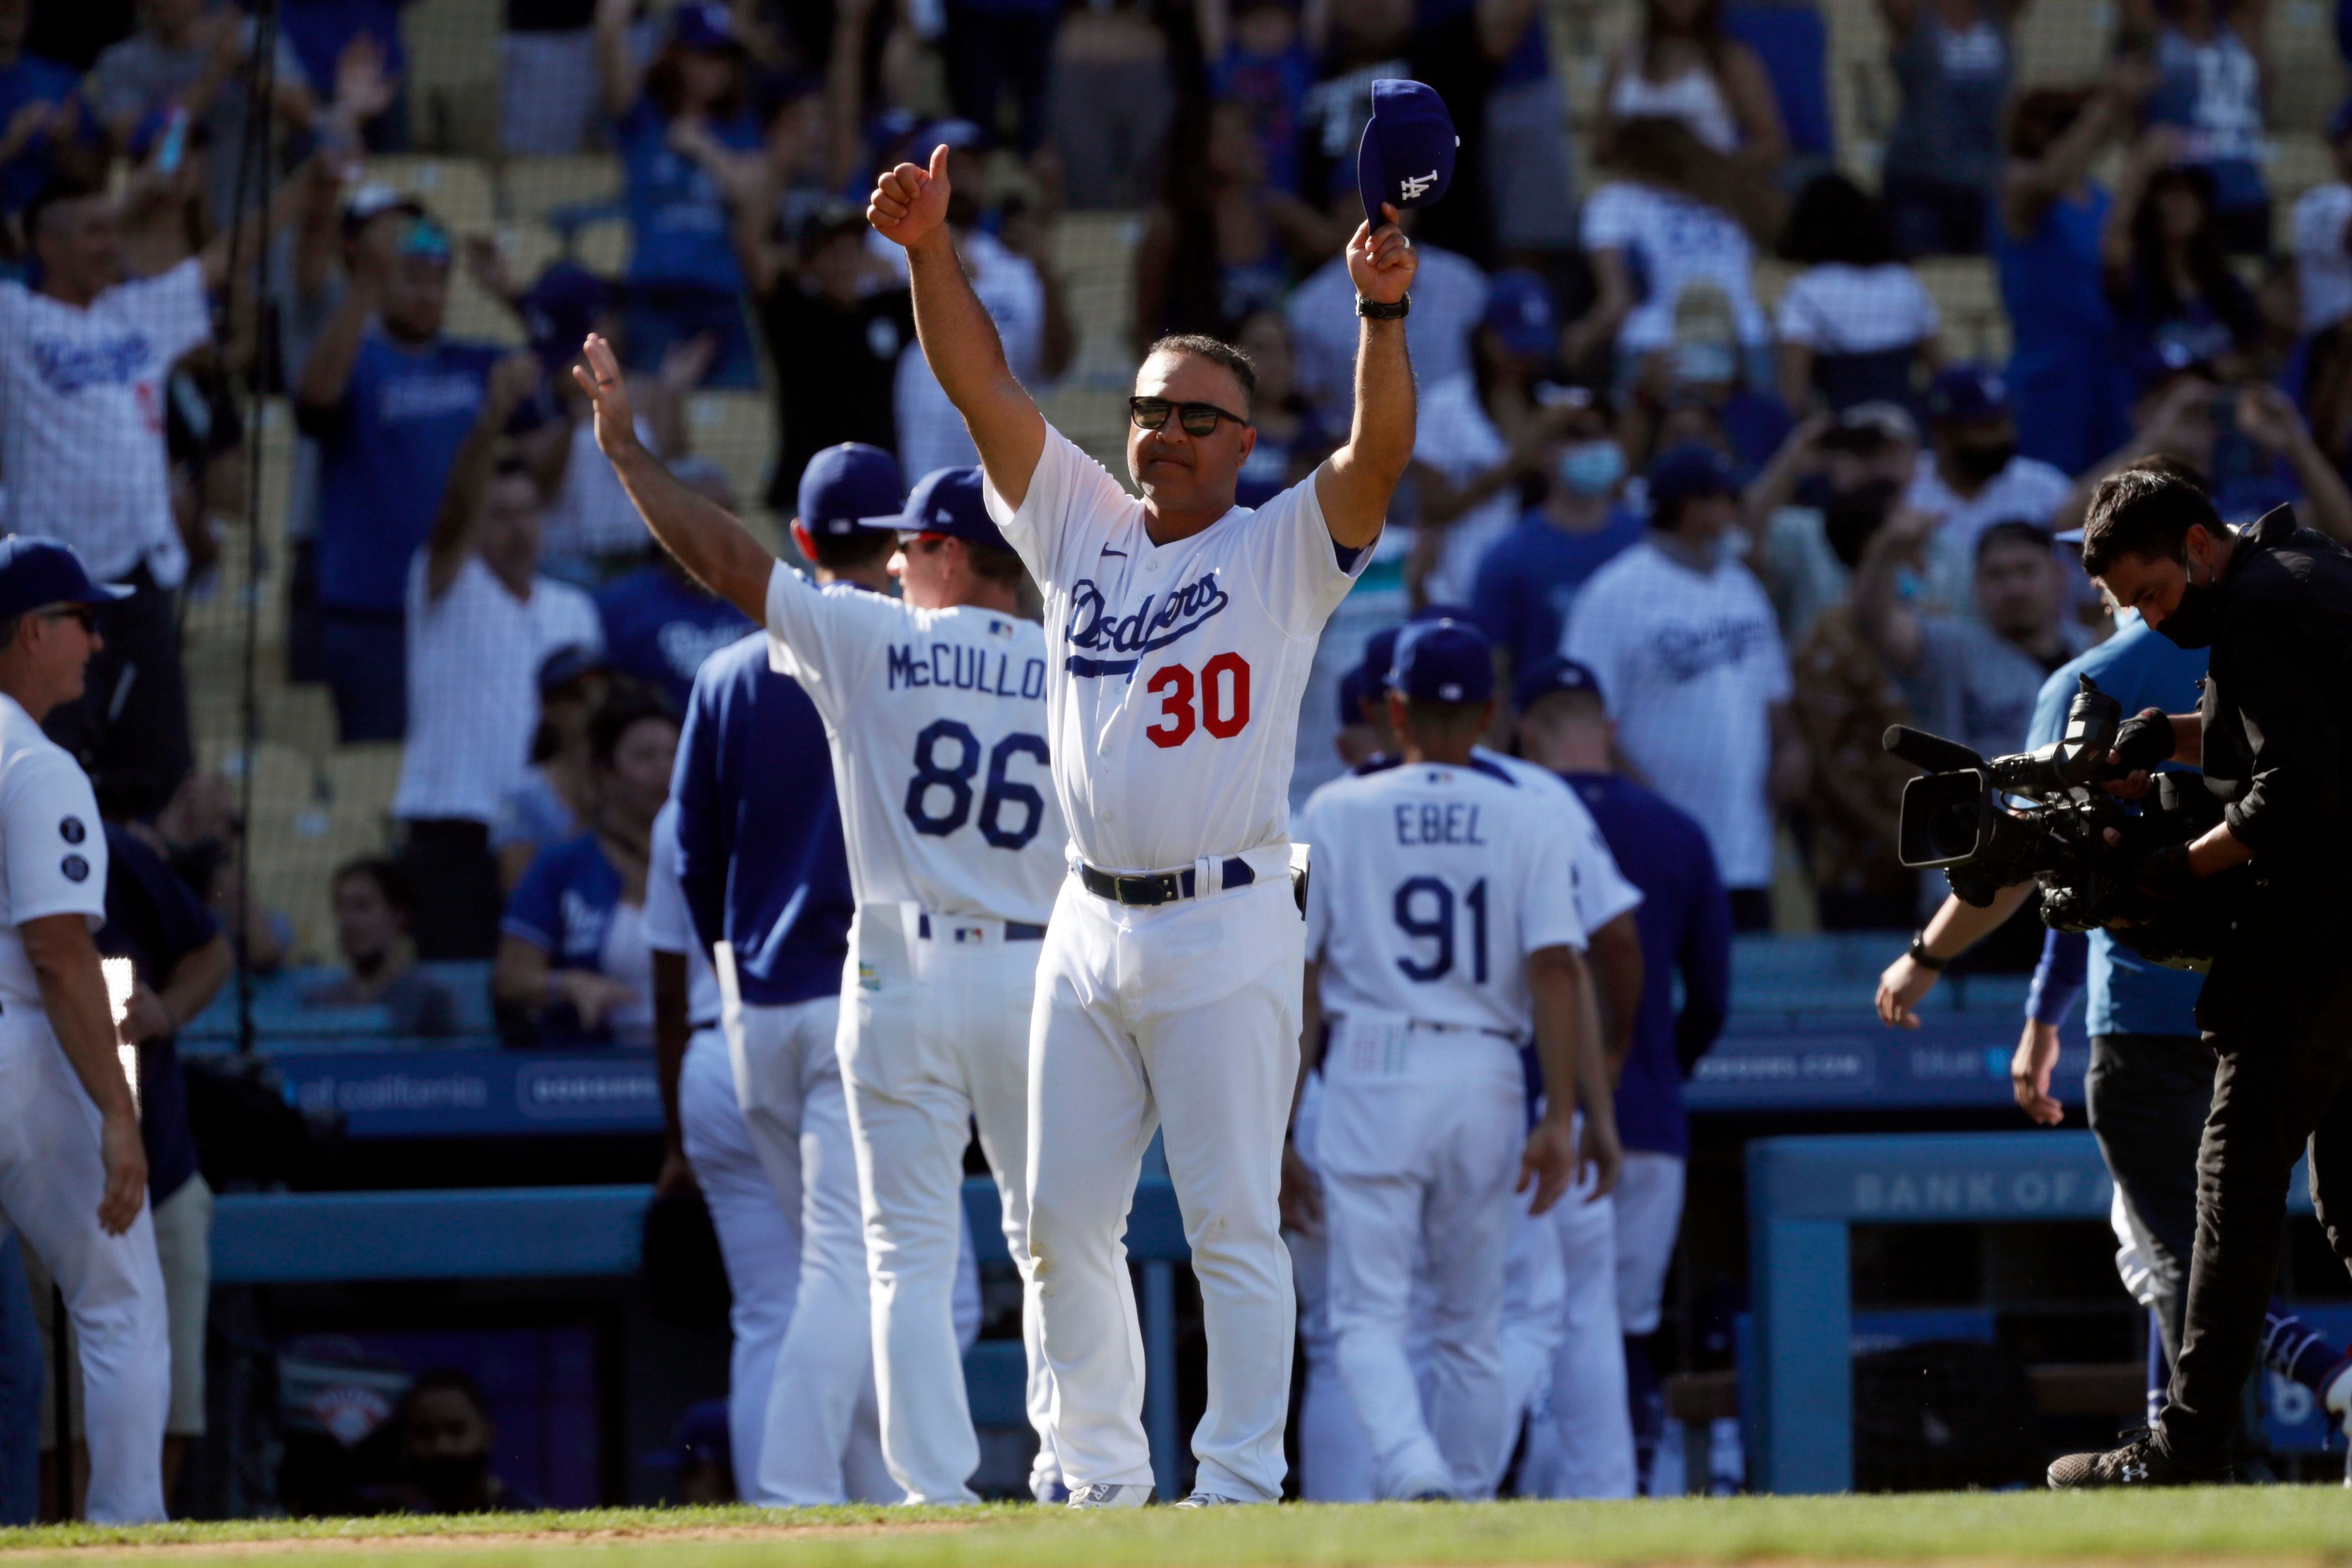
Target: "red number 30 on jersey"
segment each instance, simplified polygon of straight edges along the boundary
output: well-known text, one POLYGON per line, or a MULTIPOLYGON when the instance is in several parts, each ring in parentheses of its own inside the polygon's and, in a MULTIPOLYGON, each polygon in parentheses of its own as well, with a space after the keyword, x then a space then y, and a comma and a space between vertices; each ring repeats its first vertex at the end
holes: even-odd
POLYGON ((1192 670, 1178 664, 1163 667, 1146 682, 1146 691, 1161 699, 1158 721, 1143 731, 1154 744, 1164 749, 1178 747, 1190 738, 1197 725, 1217 739, 1232 738, 1245 727, 1250 718, 1250 667, 1239 654, 1228 652, 1212 658, 1201 668, 1197 679, 1192 670))

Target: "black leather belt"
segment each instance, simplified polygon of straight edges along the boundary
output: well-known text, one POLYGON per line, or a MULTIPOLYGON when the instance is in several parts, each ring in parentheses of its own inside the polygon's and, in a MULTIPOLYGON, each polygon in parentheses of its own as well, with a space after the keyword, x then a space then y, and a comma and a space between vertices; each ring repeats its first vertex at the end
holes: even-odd
MULTIPOLYGON (((1047 928, 1040 924, 1008 921, 1003 922, 1003 937, 1007 942, 1022 942, 1043 941, 1047 928)), ((919 918, 919 938, 928 940, 932 936, 931 919, 928 912, 924 912, 919 918)), ((953 923, 955 917, 942 916, 942 920, 953 923)))
MULTIPOLYGON (((1109 873, 1083 863, 1077 870, 1083 886, 1089 892, 1107 900, 1127 906, 1150 907, 1196 896, 1196 872, 1193 868, 1144 874, 1124 875, 1109 873)), ((1222 861, 1222 889, 1252 885, 1256 877, 1246 861, 1236 857, 1222 861)))

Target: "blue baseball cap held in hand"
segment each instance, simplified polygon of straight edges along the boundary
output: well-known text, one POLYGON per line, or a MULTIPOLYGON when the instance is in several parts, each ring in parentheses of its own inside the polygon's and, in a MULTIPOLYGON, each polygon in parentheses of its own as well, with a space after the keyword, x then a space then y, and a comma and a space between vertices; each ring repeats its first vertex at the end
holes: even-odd
POLYGON ((1477 626, 1450 618, 1411 623, 1399 635, 1387 685, 1413 702, 1470 704, 1486 701, 1495 689, 1492 647, 1477 626))
POLYGON ((1368 220, 1376 231, 1386 220, 1381 209, 1383 202, 1402 210, 1431 205, 1442 197, 1451 183, 1459 140, 1447 108, 1436 91, 1420 81, 1384 78, 1370 84, 1371 112, 1360 144, 1357 177, 1368 220))
POLYGON ((806 463, 797 489, 797 521, 814 535, 845 536, 862 526, 897 527, 906 496, 898 462, 887 451, 864 443, 843 443, 820 450, 806 463))
POLYGON ((1518 675, 1514 687, 1514 708, 1522 712, 1546 697, 1559 692, 1585 692, 1605 702, 1597 677, 1585 664, 1556 654, 1534 664, 1518 675))
POLYGON ((1010 552, 1011 546, 988 514, 982 494, 982 470, 973 466, 938 469, 919 479, 908 498, 902 515, 891 520, 867 519, 866 526, 887 526, 908 533, 928 533, 962 540, 970 543, 1010 552))
POLYGON ((44 536, 18 534, 0 540, 0 619, 13 618, 47 606, 103 605, 130 597, 133 591, 129 585, 92 582, 77 552, 62 541, 44 536))

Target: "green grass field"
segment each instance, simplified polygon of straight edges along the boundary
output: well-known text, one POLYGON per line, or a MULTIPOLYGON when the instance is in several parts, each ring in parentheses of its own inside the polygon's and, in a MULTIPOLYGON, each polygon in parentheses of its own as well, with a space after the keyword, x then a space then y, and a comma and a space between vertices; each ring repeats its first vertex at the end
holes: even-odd
POLYGON ((1784 1563, 2126 1563, 2200 1562, 2352 1563, 2352 1495, 2334 1487, 2212 1489, 2143 1495, 1954 1494, 1885 1498, 1694 1500, 1619 1504, 1381 1505, 1086 1515, 1003 1505, 973 1510, 846 1509, 771 1514, 747 1509, 617 1510, 485 1517, 180 1524, 125 1531, 87 1526, 0 1531, 0 1559, 249 1556, 433 1568, 551 1568, 590 1553, 600 1568, 799 1568, 804 1564, 871 1564, 885 1568, 1175 1568, 1292 1564, 1357 1568, 1428 1564, 1784 1563))

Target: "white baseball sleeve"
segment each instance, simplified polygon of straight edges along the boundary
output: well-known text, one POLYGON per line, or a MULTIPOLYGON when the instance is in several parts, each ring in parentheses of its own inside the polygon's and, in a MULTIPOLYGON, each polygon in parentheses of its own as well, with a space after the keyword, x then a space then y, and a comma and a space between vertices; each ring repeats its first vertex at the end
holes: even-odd
POLYGON ((1104 468, 1048 423, 1043 447, 1021 506, 1013 509, 983 476, 983 499, 989 514, 1041 586, 1069 582, 1074 574, 1060 570, 1074 534, 1080 542, 1091 542, 1109 520, 1120 517, 1138 505, 1104 468))
POLYGON ((69 912, 84 914, 93 931, 104 924, 108 857, 102 826, 89 782, 80 769, 61 752, 36 751, 16 760, 0 787, 0 835, 5 835, 9 913, 14 924, 69 912))
POLYGON ((827 720, 840 721, 896 637, 907 631, 910 615, 902 601, 845 584, 821 588, 780 561, 772 571, 767 591, 765 629, 770 640, 770 667, 795 678, 827 720))

